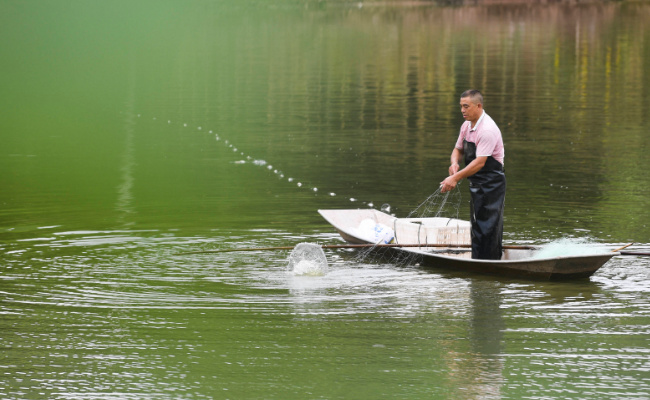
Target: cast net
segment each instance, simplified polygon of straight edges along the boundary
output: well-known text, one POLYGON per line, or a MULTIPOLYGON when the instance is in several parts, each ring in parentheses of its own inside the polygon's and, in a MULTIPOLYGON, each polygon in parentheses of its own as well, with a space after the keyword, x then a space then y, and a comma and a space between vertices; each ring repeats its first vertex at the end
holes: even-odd
POLYGON ((408 214, 408 218, 423 218, 436 217, 459 218, 462 198, 461 191, 458 187, 460 184, 453 190, 445 193, 441 193, 441 189, 439 188, 412 211, 408 214))
MULTIPOLYGON (((394 226, 391 232, 394 236, 393 243, 408 244, 420 244, 424 245, 428 243, 445 244, 457 244, 466 242, 468 231, 459 232, 457 225, 461 210, 462 202, 461 190, 457 187, 453 191, 442 193, 439 188, 411 211, 406 218, 411 219, 411 223, 417 226, 415 234, 407 236, 400 234, 400 226, 394 226), (435 230, 435 236, 431 236, 431 229, 427 229, 427 222, 423 219, 437 218, 441 227, 435 230)), ((379 246, 387 241, 375 241, 376 246, 359 251, 354 260, 358 262, 384 262, 400 264, 416 264, 419 258, 418 253, 389 250, 385 250, 379 246)), ((390 207, 384 204, 382 211, 390 211, 390 207)), ((453 252, 464 252, 467 250, 453 250, 453 252)))
MULTIPOLYGON (((424 248, 429 243, 442 243, 449 244, 458 243, 459 233, 446 225, 448 220, 457 225, 462 200, 460 190, 456 189, 450 192, 441 193, 439 188, 407 215, 413 221, 409 224, 423 227, 422 231, 427 230, 427 218, 438 218, 441 226, 435 230, 436 235, 427 237, 418 231, 414 240, 413 235, 400 238, 399 227, 386 225, 371 219, 364 219, 355 230, 355 235, 375 245, 354 252, 353 260, 358 263, 383 262, 398 264, 416 264, 419 260, 417 252, 392 251, 380 245, 397 243, 422 244, 424 248)), ((290 253, 287 270, 295 276, 321 276, 328 273, 328 261, 321 246, 313 243, 300 243, 290 253)), ((390 214, 390 207, 387 203, 380 207, 383 213, 390 214)), ((455 252, 466 250, 451 250, 455 252)))

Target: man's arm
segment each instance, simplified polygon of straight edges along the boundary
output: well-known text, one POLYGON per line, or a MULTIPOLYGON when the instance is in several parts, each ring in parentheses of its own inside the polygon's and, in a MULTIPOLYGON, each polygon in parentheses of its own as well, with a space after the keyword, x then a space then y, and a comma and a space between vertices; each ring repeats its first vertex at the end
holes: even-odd
MULTIPOLYGON (((461 170, 456 169, 456 172, 455 172, 444 180, 441 184, 441 193, 445 193, 454 189, 459 181, 463 179, 473 175, 483 168, 487 160, 488 156, 481 156, 474 159, 471 163, 461 170)), ((452 154, 452 164, 454 159, 453 156, 457 149, 456 148, 452 154)), ((450 173, 454 167, 453 163, 450 169, 450 173)))
POLYGON ((449 174, 450 176, 454 174, 459 171, 460 167, 459 166, 459 162, 464 153, 463 150, 459 149, 455 147, 451 155, 451 164, 449 168, 449 174))

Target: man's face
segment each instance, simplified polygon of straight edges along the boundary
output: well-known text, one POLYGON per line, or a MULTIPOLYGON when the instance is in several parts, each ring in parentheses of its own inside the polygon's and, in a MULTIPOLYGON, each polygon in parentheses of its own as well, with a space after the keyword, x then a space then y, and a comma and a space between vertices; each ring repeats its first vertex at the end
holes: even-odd
POLYGON ((465 97, 460 99, 461 111, 465 120, 468 120, 474 123, 479 119, 482 113, 482 105, 473 103, 471 97, 465 97))

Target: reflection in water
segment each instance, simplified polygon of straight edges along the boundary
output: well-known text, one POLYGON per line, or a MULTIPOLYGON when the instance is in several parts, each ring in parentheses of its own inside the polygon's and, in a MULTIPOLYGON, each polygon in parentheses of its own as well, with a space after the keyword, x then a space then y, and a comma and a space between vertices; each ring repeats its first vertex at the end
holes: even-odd
POLYGON ((504 342, 503 332, 505 325, 500 307, 501 303, 500 285, 489 282, 477 281, 472 283, 471 292, 472 314, 470 333, 470 339, 473 352, 481 356, 483 363, 477 362, 480 371, 477 375, 477 384, 476 399, 500 399, 502 394, 501 390, 504 380, 505 360, 503 356, 504 342))
POLYGON ((118 187, 118 194, 116 208, 119 212, 117 219, 119 224, 125 228, 135 225, 130 215, 135 212, 133 205, 133 193, 134 175, 133 170, 135 165, 134 142, 135 121, 136 117, 135 112, 135 70, 130 73, 128 96, 125 105, 124 120, 124 128, 125 136, 123 153, 120 167, 122 182, 118 187))
POLYGON ((464 346, 451 341, 447 344, 449 351, 444 357, 450 365, 450 380, 456 382, 454 386, 464 389, 457 395, 467 399, 499 399, 503 398, 505 362, 506 359, 503 354, 504 344, 504 338, 503 331, 505 326, 500 308, 501 301, 500 284, 484 280, 475 280, 470 283, 469 292, 468 320, 467 335, 468 343, 464 346))
POLYGON ((189 22, 203 28, 185 32, 169 50, 185 72, 188 67, 194 74, 184 73, 171 90, 184 93, 148 107, 167 110, 163 118, 174 120, 185 119, 197 126, 210 126, 247 153, 281 166, 288 176, 300 175, 301 182, 368 203, 392 203, 396 212, 405 213, 433 191, 445 172, 448 155, 460 125, 456 96, 468 87, 480 87, 486 94, 486 109, 501 126, 506 144, 506 163, 511 185, 506 206, 507 231, 520 233, 533 240, 545 235, 575 235, 578 228, 626 237, 645 234, 642 221, 630 215, 623 224, 615 216, 623 209, 632 209, 631 215, 643 215, 643 188, 648 177, 630 166, 643 159, 642 147, 633 147, 627 157, 626 143, 641 143, 647 127, 644 90, 629 96, 629 87, 641 87, 647 62, 642 42, 631 38, 647 36, 643 21, 650 13, 647 5, 610 3, 579 7, 559 3, 533 7, 528 4, 447 8, 441 7, 379 6, 357 9, 344 6, 322 10, 308 6, 290 17, 280 12, 274 22, 261 17, 261 24, 234 24, 229 18, 234 11, 210 2, 189 22), (214 42, 208 38, 233 37, 231 42, 214 42), (252 36, 266 39, 251 42, 252 36))

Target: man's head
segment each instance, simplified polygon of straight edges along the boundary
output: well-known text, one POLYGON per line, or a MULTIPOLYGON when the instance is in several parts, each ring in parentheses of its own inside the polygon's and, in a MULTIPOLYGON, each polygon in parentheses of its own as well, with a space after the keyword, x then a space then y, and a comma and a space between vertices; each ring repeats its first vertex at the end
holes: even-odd
POLYGON ((477 90, 471 89, 466 91, 461 94, 460 104, 462 113, 465 120, 471 121, 473 126, 476 123, 482 114, 483 110, 483 97, 481 93, 477 90))

